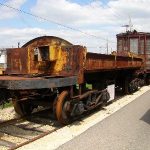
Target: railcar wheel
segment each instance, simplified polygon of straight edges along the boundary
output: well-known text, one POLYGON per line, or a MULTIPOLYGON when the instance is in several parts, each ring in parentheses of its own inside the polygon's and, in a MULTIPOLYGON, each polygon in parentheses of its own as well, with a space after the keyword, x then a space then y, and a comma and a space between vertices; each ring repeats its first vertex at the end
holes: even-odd
POLYGON ((68 91, 63 91, 58 97, 56 104, 56 116, 58 121, 63 124, 69 124, 71 120, 68 113, 66 109, 66 105, 65 105, 69 97, 69 95, 68 91))
POLYGON ((14 108, 15 112, 21 116, 30 115, 33 109, 32 105, 29 104, 31 103, 25 102, 19 102, 14 100, 13 103, 14 108))
POLYGON ((54 119, 57 119, 56 112, 56 106, 58 98, 59 97, 56 97, 53 103, 53 115, 54 119))

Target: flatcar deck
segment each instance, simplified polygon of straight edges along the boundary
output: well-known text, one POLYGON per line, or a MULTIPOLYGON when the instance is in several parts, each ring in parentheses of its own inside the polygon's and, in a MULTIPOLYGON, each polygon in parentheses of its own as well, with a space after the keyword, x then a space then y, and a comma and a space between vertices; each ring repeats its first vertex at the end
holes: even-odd
POLYGON ((125 56, 109 55, 93 53, 87 53, 86 60, 86 64, 85 69, 86 67, 86 72, 100 71, 110 70, 125 69, 130 69, 139 68, 141 67, 143 62, 142 59, 143 58, 131 57, 125 56))

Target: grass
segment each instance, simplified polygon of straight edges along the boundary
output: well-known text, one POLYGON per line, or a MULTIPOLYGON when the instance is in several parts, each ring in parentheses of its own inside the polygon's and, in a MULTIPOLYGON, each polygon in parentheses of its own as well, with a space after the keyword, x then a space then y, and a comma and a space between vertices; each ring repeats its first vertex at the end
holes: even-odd
MULTIPOLYGON (((86 88, 88 89, 92 89, 92 84, 87 84, 86 82, 86 88)), ((79 85, 77 83, 76 88, 79 89, 79 85)))
POLYGON ((0 105, 0 109, 4 109, 10 107, 12 107, 12 102, 11 101, 4 104, 5 105, 0 105))
POLYGON ((86 88, 91 89, 92 89, 92 84, 86 84, 86 88))

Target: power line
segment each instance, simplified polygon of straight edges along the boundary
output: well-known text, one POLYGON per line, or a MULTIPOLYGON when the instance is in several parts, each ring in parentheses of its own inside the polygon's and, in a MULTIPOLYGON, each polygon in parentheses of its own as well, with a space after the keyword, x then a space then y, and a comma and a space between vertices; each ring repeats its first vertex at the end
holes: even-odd
MULTIPOLYGON (((33 14, 23 10, 15 8, 6 4, 4 4, 0 2, 0 5, 4 6, 8 8, 19 12, 22 13, 29 15, 33 17, 38 18, 45 21, 50 22, 54 24, 56 24, 69 29, 72 30, 77 31, 81 33, 95 38, 107 41, 107 39, 97 36, 96 36, 92 34, 90 34, 79 29, 68 26, 60 23, 46 18, 36 15, 33 14)), ((108 40, 110 41, 108 42, 115 43, 116 43, 116 42, 108 40)))
MULTIPOLYGON (((113 16, 120 19, 121 17, 121 19, 127 16, 125 15, 127 14, 120 14, 116 12, 118 11, 115 11, 116 9, 110 6, 109 3, 108 1, 108 3, 105 1, 101 2, 108 8, 109 8, 109 9, 112 13, 113 16)), ((122 26, 122 24, 118 23, 119 26, 122 26)), ((111 18, 111 20, 112 20, 112 19, 111 18)))
POLYGON ((113 14, 114 12, 114 16, 118 18, 121 18, 125 16, 114 11, 114 9, 110 6, 108 4, 106 1, 103 1, 103 5, 104 4, 109 8, 110 8, 110 12, 111 10, 113 14))
MULTIPOLYGON (((106 1, 103 1, 102 4, 105 4, 102 6, 105 9, 107 7, 109 11, 110 10, 112 12, 112 14, 115 18, 119 18, 119 19, 125 17, 123 15, 118 14, 117 12, 114 11, 114 9, 111 6, 108 5, 108 3, 106 1), (104 6, 104 5, 106 5, 104 6), (105 6, 107 6, 105 7, 105 6)), ((122 24, 118 23, 116 21, 114 23, 116 23, 117 25, 122 26, 122 24)), ((100 2, 100 0, 93 0, 92 2, 100 2)), ((114 21, 114 19, 113 18, 109 18, 109 20, 111 20, 114 21)), ((89 5, 94 8, 93 6, 89 5)))
MULTIPOLYGON (((34 27, 30 25, 20 13, 19 16, 19 17, 22 23, 29 28, 30 28, 34 27)), ((41 34, 37 32, 35 35, 36 36, 43 36, 45 34, 41 34)))

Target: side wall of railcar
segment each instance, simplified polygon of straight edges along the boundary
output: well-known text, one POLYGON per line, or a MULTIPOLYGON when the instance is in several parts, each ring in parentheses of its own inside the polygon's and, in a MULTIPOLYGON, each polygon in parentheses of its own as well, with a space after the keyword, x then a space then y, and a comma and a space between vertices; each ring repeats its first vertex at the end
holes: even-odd
MULTIPOLYGON (((150 80, 150 33, 144 32, 138 32, 134 30, 133 32, 129 31, 128 31, 125 33, 123 33, 117 34, 117 50, 118 52, 125 51, 132 52, 143 57, 144 61, 144 69, 146 73, 147 77, 147 81, 148 80, 150 80)), ((149 81, 148 82, 150 83, 149 81)))

